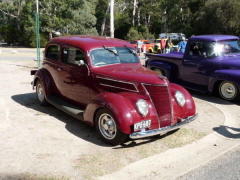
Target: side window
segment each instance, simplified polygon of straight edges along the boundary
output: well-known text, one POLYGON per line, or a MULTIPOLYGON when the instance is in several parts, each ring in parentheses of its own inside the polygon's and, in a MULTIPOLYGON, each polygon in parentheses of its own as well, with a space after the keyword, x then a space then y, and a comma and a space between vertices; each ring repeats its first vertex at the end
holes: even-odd
POLYGON ((56 45, 50 45, 47 50, 46 55, 46 57, 53 60, 57 60, 59 56, 60 48, 60 46, 56 45))
POLYGON ((72 64, 77 64, 77 65, 79 64, 79 60, 83 60, 86 64, 86 60, 85 56, 82 51, 79 50, 75 48, 69 47, 64 47, 62 51, 62 61, 63 63, 72 64))
POLYGON ((192 42, 190 45, 189 55, 192 56, 205 56, 206 54, 204 46, 205 46, 205 43, 201 42, 192 42))

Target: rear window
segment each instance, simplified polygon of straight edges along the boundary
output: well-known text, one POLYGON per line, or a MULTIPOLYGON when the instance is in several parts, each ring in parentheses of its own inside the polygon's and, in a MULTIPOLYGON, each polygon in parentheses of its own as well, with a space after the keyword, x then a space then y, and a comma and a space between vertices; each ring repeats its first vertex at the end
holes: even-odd
POLYGON ((49 59, 54 60, 58 60, 60 51, 60 46, 58 45, 50 45, 47 50, 45 56, 49 59))

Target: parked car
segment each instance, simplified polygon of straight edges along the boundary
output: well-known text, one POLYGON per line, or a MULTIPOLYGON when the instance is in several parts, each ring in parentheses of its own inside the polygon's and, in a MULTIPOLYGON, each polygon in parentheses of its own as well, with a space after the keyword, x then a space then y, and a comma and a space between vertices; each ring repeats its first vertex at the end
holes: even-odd
POLYGON ((150 70, 142 66, 136 53, 132 45, 125 41, 113 38, 94 36, 66 36, 54 38, 50 40, 45 49, 45 55, 41 69, 30 71, 34 77, 32 85, 36 90, 37 99, 41 105, 48 105, 49 103, 53 105, 77 119, 85 122, 91 126, 95 126, 96 129, 103 141, 112 145, 117 145, 123 143, 128 137, 134 139, 152 136, 176 129, 194 120, 197 115, 194 101, 189 93, 181 86, 171 83, 165 78, 150 70))
MULTIPOLYGON (((143 42, 142 49, 141 47, 141 52, 144 52, 144 47, 146 51, 147 52, 152 53, 148 51, 150 50, 149 49, 153 47, 155 44, 156 43, 153 43, 148 40, 139 40, 141 41, 143 42)), ((138 40, 135 40, 131 41, 131 43, 135 49, 136 47, 137 49, 137 42, 138 40)))
POLYGON ((189 38, 187 44, 186 49, 184 53, 177 52, 173 52, 168 54, 145 54, 148 59, 147 63, 147 67, 167 77, 170 81, 181 85, 187 88, 207 93, 218 93, 223 99, 231 101, 231 100, 235 100, 239 97, 240 83, 240 49, 239 38, 235 36, 225 35, 202 35, 198 36, 194 36, 189 38))

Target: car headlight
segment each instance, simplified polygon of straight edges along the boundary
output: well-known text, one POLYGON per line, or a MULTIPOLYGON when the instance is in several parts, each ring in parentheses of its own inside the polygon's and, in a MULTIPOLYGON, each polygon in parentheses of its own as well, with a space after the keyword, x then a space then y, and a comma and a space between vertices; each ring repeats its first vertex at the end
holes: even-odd
POLYGON ((149 109, 148 105, 146 101, 142 99, 139 99, 136 104, 138 110, 141 115, 145 117, 148 113, 148 109, 149 109))
POLYGON ((183 93, 179 91, 176 91, 175 95, 174 95, 177 102, 181 107, 183 107, 186 101, 183 93))

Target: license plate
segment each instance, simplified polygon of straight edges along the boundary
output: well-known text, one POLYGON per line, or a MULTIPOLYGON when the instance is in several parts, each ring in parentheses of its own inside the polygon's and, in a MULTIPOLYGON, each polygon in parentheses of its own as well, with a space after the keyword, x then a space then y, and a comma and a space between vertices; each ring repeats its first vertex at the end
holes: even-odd
POLYGON ((142 121, 134 124, 134 131, 140 130, 146 128, 150 127, 151 125, 151 120, 144 120, 146 121, 142 121))

